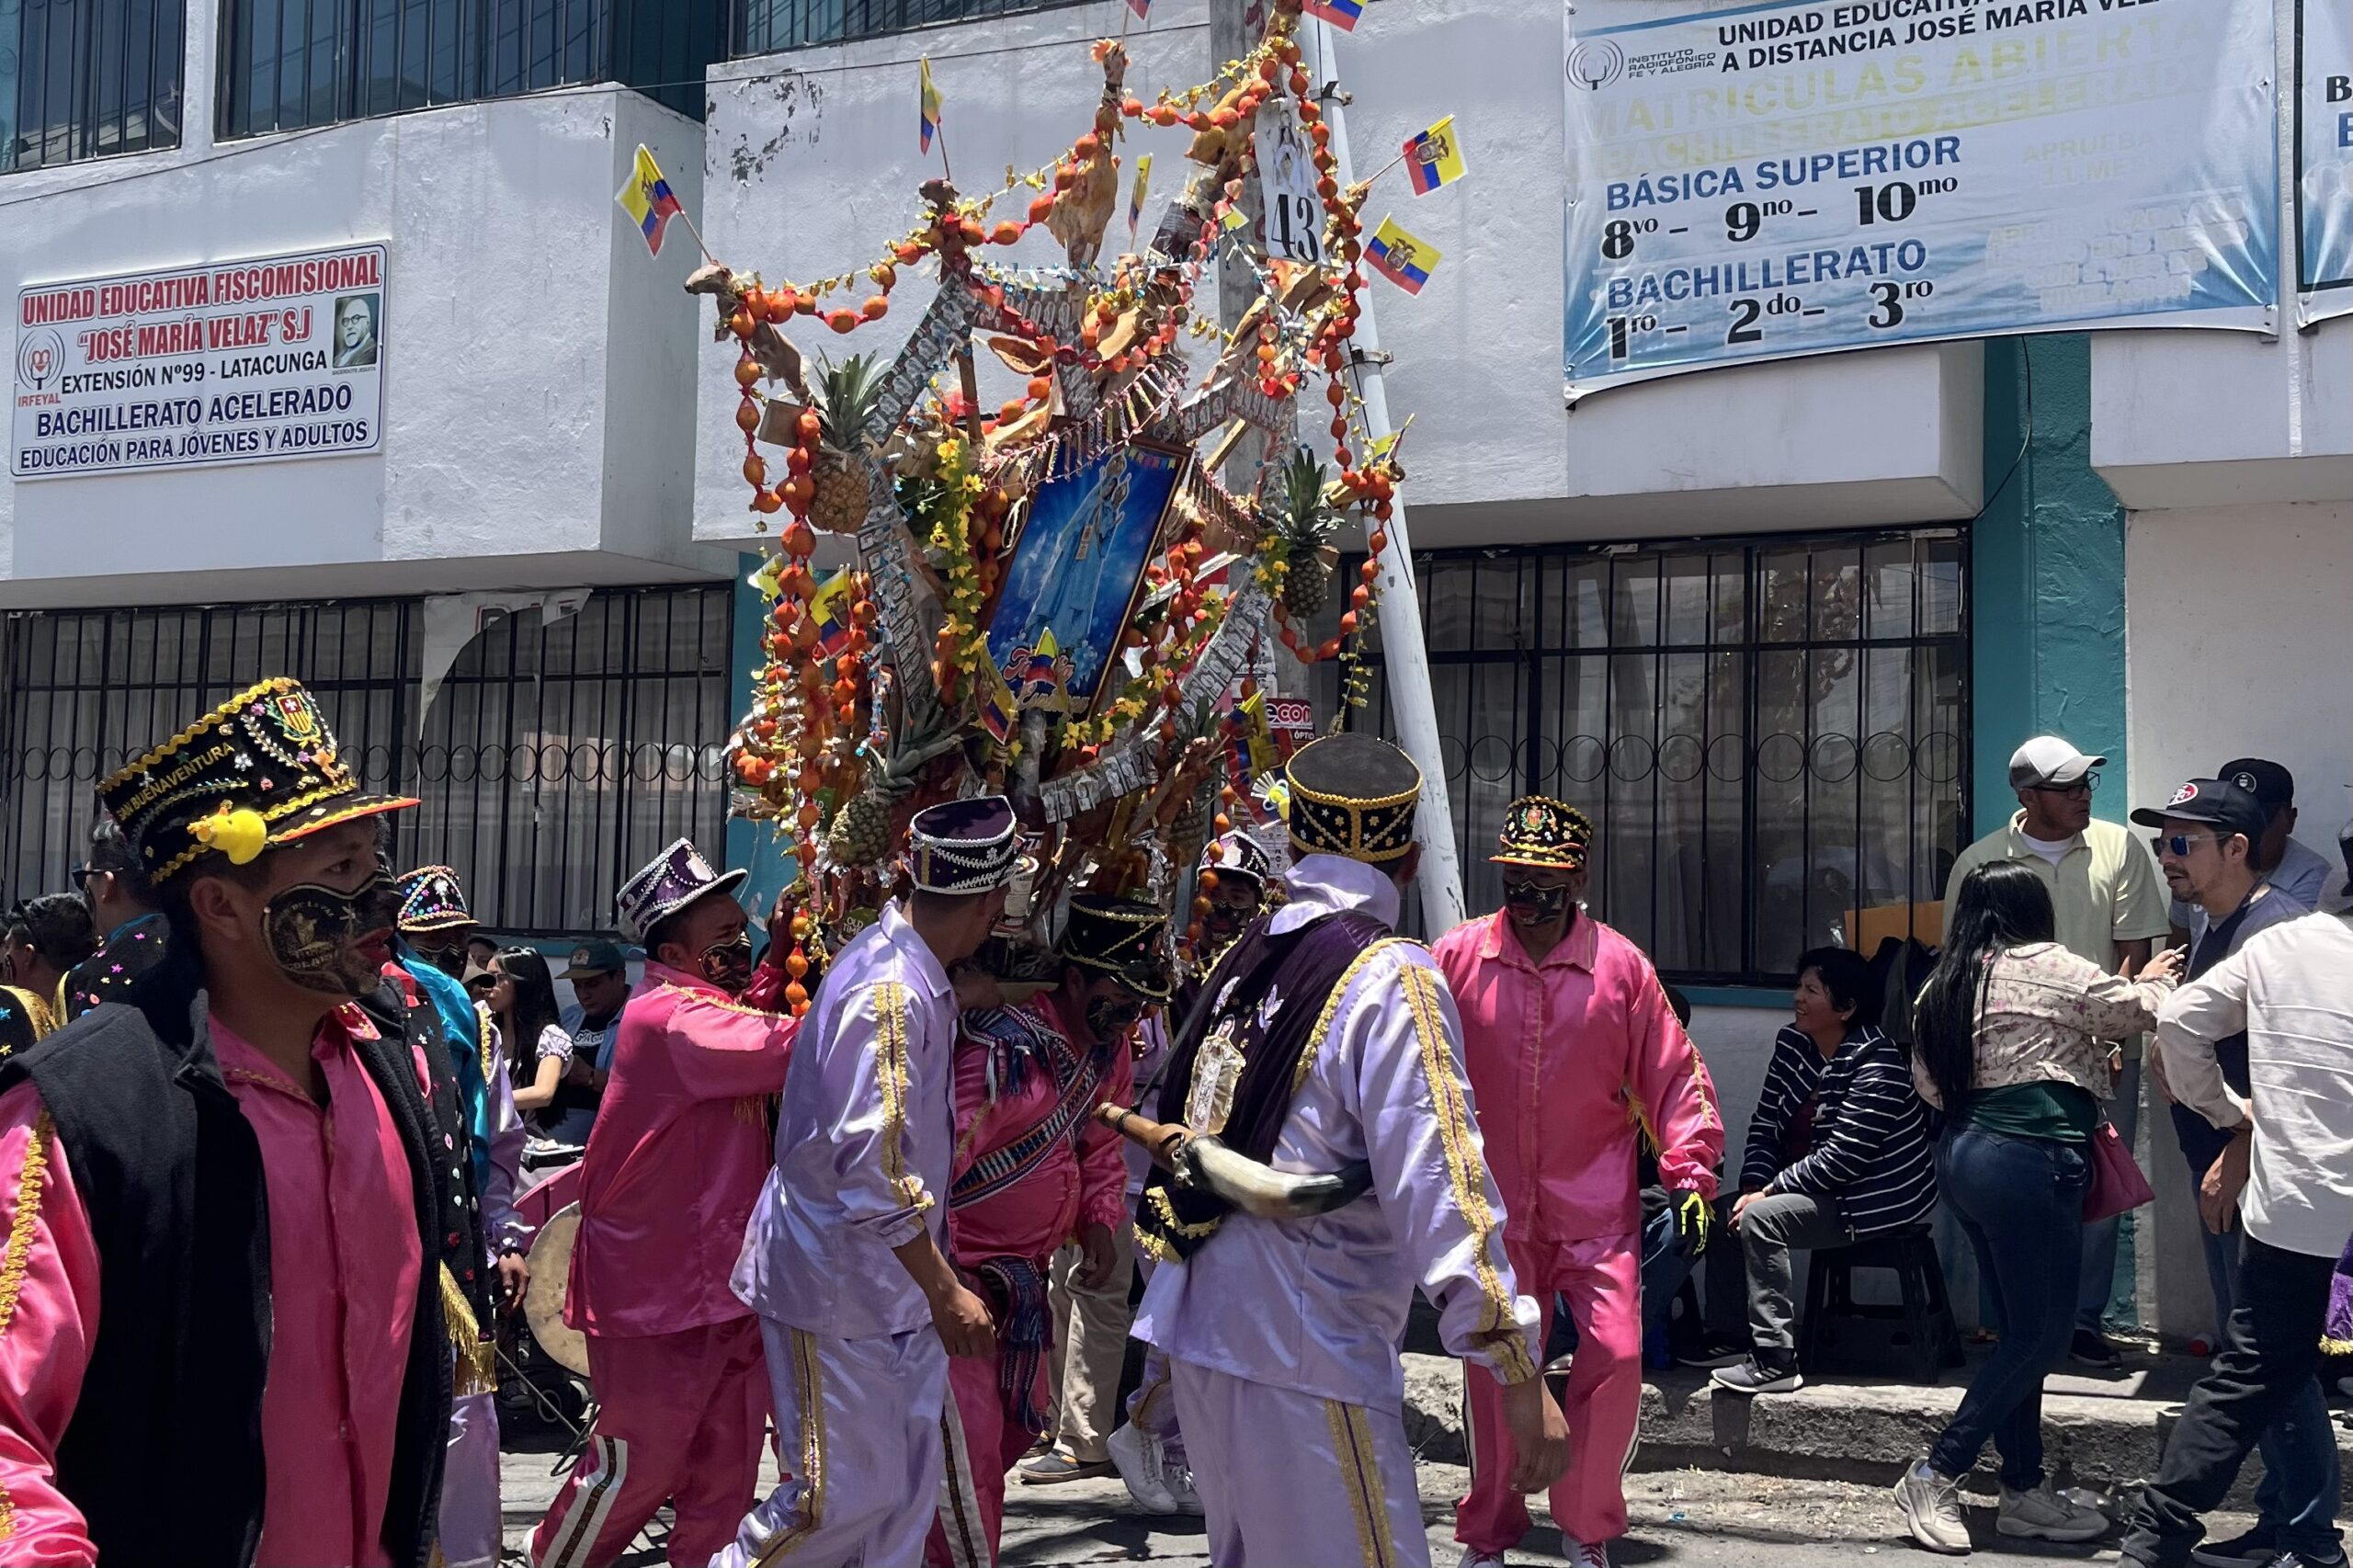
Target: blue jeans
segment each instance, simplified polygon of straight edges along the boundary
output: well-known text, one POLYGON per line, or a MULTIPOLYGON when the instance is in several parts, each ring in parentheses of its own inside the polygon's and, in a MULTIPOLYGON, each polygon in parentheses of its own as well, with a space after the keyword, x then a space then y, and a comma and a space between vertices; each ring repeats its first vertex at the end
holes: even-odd
POLYGON ((2001 1455, 2001 1483, 2014 1490, 2031 1490, 2045 1479, 2040 1415, 2044 1377, 2067 1354, 2075 1330, 2084 1248, 2083 1202, 2091 1180, 2087 1156, 2078 1146, 1995 1132, 1966 1123, 1949 1128, 1937 1147, 1938 1188, 1964 1231, 1998 1310, 2000 1343, 1972 1381, 1955 1415, 1930 1450, 1929 1462, 1939 1474, 1958 1478, 1970 1472, 1989 1438, 2001 1455))
MULTIPOLYGON (((2256 1446, 2263 1461, 2263 1473, 2256 1491, 2259 1525, 2274 1545, 2325 1561, 2337 1552, 2336 1504, 2342 1484, 2339 1457, 2325 1392, 2317 1377, 2307 1377, 2280 1415, 2263 1430, 2256 1446)), ((2200 1224, 2218 1323, 2227 1330, 2236 1301, 2236 1283, 2242 1265, 2242 1229, 2220 1236, 2200 1224)), ((2202 1180, 2202 1173, 2192 1172, 2193 1199, 2202 1180)))

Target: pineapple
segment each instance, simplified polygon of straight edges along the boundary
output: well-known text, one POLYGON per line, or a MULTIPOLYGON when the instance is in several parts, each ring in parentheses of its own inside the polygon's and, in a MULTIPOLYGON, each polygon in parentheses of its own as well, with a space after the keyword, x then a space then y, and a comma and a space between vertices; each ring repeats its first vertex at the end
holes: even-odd
POLYGON ((1342 520, 1341 514, 1324 497, 1324 466, 1304 449, 1295 449, 1281 470, 1280 494, 1271 520, 1283 547, 1286 568, 1281 593, 1284 608, 1295 619, 1309 620, 1325 606, 1331 596, 1334 574, 1322 554, 1342 520))
POLYGON ((827 830, 827 848, 833 861, 841 867, 881 866, 895 848, 891 824, 895 810, 913 793, 926 767, 936 757, 961 744, 961 731, 935 700, 918 707, 912 702, 902 711, 900 728, 892 733, 887 757, 881 767, 868 766, 863 790, 837 811, 827 830))
POLYGON ((808 519, 816 529, 837 533, 856 533, 864 522, 870 504, 865 465, 854 460, 868 450, 861 431, 882 395, 890 361, 874 356, 853 355, 838 364, 824 362, 812 404, 821 425, 821 447, 810 472, 815 491, 808 519))

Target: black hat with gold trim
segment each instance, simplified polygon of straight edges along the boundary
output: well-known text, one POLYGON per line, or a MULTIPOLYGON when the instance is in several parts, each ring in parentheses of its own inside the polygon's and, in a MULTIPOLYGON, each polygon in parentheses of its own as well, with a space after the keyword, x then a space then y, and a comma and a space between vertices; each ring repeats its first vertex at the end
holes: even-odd
POLYGON ((249 863, 266 851, 346 821, 415 807, 415 798, 367 794, 339 755, 337 742, 312 694, 292 678, 278 677, 254 685, 101 783, 99 795, 133 846, 151 881, 161 884, 215 850, 238 866, 249 863))
POLYGON ((1423 779, 1419 768, 1399 747, 1374 736, 1350 732, 1317 739, 1292 755, 1285 769, 1290 788, 1288 824, 1291 846, 1300 854, 1328 854, 1382 866, 1404 858, 1415 846, 1415 816, 1423 779))
POLYGON ((920 890, 941 894, 968 895, 985 893, 1007 885, 1017 871, 1019 853, 1016 819, 1009 801, 1000 795, 938 803, 915 813, 908 827, 907 869, 914 885, 920 890))
POLYGON ((1072 898, 1058 952, 1064 961, 1112 976, 1139 995, 1154 1002, 1165 1001, 1172 993, 1168 971, 1161 958, 1168 932, 1168 917, 1150 903, 1081 893, 1072 898))
POLYGON ((1263 889, 1273 869, 1268 856, 1250 833, 1236 827, 1211 840, 1204 848, 1198 865, 1199 871, 1214 873, 1221 881, 1230 876, 1247 879, 1263 889))
POLYGON ((451 868, 435 865, 417 868, 396 877, 394 885, 402 899, 395 927, 405 936, 472 928, 480 924, 471 915, 457 874, 451 868))
POLYGON ((1506 810, 1503 828, 1498 835, 1499 850, 1489 858, 1492 863, 1542 869, 1578 869, 1584 868, 1593 830, 1590 820, 1582 811, 1549 797, 1531 795, 1514 800, 1506 810))

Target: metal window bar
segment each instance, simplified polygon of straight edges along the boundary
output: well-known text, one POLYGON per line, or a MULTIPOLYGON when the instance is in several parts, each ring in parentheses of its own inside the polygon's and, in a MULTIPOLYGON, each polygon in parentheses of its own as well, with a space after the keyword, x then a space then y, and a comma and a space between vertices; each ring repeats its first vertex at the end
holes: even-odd
POLYGON ((21 0, 0 7, 0 174, 178 145, 185 22, 184 0, 21 0))
MULTIPOLYGON (((1466 701, 1441 703, 1438 716, 1466 879, 1475 881, 1489 847, 1472 795, 1476 758, 1508 742, 1519 788, 1585 800, 1597 819, 1594 906, 1604 918, 1623 906, 1638 940, 1668 959, 1688 949, 1693 962, 1661 961, 1662 973, 1684 983, 1789 983, 1789 965, 1841 915, 1817 893, 1816 847, 1836 859, 1837 826, 1853 832, 1847 905, 1883 897, 1933 903, 1967 814, 1969 726, 1966 538, 1949 528, 1894 529, 1827 536, 1768 537, 1642 546, 1557 546, 1427 552, 1416 559, 1425 635, 1436 680, 1461 680, 1466 701), (1904 746, 1903 823, 1888 826, 1871 810, 1869 733, 1873 720, 1871 671, 1891 658, 1911 672, 1894 740, 1904 746), (1768 822, 1759 812, 1770 783, 1758 769, 1770 703, 1790 715, 1796 808, 1768 822), (1901 543, 1913 575, 1899 627, 1874 619, 1871 548, 1901 543), (1517 597, 1510 639, 1479 636, 1483 583, 1507 578, 1517 597), (1518 681, 1508 735, 1477 733, 1483 679, 1518 681), (1852 562, 1858 574, 1853 627, 1824 623, 1824 587, 1838 572, 1833 562, 1852 562), (1663 758, 1683 740, 1698 746, 1697 793, 1669 807, 1663 758), (1768 567, 1795 558, 1793 624, 1768 623, 1768 567), (1678 695, 1669 675, 1684 658, 1699 659, 1693 732, 1671 731, 1678 695), (1706 592, 1695 641, 1673 625, 1672 593, 1694 577, 1706 592), (1934 560, 1947 560, 1958 603, 1929 626, 1927 575, 1934 560), (1598 593, 1597 637, 1580 641, 1578 565, 1591 569, 1598 593), (1610 834, 1613 813, 1639 801, 1648 824, 1626 845, 1610 834), (1768 868, 1767 846, 1778 837, 1795 841, 1795 867, 1768 868), (1716 847, 1720 823, 1739 844, 1737 867, 1722 866, 1716 847), (1741 594, 1736 624, 1727 624, 1724 580, 1736 575, 1741 594), (1938 688, 1939 662, 1952 685, 1950 733, 1937 727, 1949 699, 1938 688), (1741 911, 1730 926, 1711 915, 1720 889, 1741 911), (1791 688, 1768 691, 1776 661, 1794 671, 1791 688), (1649 687, 1620 700, 1627 673, 1649 687), (1720 700, 1720 671, 1737 697, 1732 708, 1720 700), (1473 585, 1466 597, 1447 574, 1461 570, 1473 585), (1834 678, 1830 661, 1844 656, 1852 669, 1834 678), (1599 748, 1590 765, 1579 740, 1599 748), (1558 583, 1559 624, 1550 611, 1558 583)), ((1393 733, 1376 634, 1367 651, 1375 694, 1365 714, 1348 716, 1393 733)), ((1320 705, 1337 699, 1337 677, 1319 665, 1310 685, 1320 705)), ((1317 639, 1335 634, 1341 600, 1318 618, 1317 639)), ((1343 560, 1339 582, 1352 583, 1359 556, 1343 560)))
POLYGON ((718 850, 727 798, 720 751, 727 730, 730 593, 724 585, 597 590, 577 614, 543 628, 535 619, 510 618, 468 644, 417 735, 415 717, 423 647, 419 600, 18 613, 9 616, 0 645, 0 899, 63 890, 85 850, 97 781, 267 672, 296 673, 318 696, 350 762, 369 790, 419 795, 423 807, 395 819, 396 854, 404 864, 448 862, 462 874, 477 913, 492 929, 520 936, 570 937, 610 928, 610 896, 621 879, 679 835, 718 850), (636 714, 650 715, 644 733, 630 727, 636 714))

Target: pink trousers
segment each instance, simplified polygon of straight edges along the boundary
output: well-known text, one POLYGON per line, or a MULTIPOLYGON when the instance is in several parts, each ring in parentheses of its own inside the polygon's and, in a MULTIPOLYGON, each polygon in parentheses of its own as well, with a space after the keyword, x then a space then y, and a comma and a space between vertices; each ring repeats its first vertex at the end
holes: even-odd
POLYGON ((666 1500, 675 1503, 676 1521, 666 1547, 669 1563, 701 1565, 731 1543, 756 1497, 767 1393, 758 1319, 745 1317, 665 1335, 587 1338, 593 1389, 599 1404, 586 1455, 570 1476, 535 1535, 530 1557, 535 1568, 605 1568, 615 1562, 666 1500))
MULTIPOLYGON (((1562 1403, 1572 1446, 1569 1468, 1548 1494, 1553 1522, 1566 1535, 1584 1543, 1606 1543, 1627 1533, 1627 1515, 1620 1479, 1637 1431, 1642 1396, 1639 1236, 1631 1234, 1568 1243, 1506 1242, 1520 1291, 1537 1298, 1541 1312, 1540 1345, 1549 1338, 1554 1294, 1565 1295, 1580 1336, 1562 1403)), ((1531 1524, 1525 1500, 1507 1485, 1515 1454, 1502 1416, 1500 1387, 1485 1369, 1465 1365, 1472 1486, 1458 1506, 1456 1540, 1473 1550, 1502 1553, 1517 1546, 1531 1524)))

